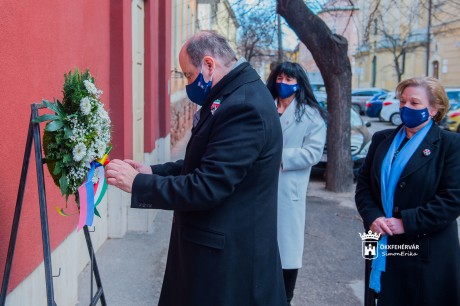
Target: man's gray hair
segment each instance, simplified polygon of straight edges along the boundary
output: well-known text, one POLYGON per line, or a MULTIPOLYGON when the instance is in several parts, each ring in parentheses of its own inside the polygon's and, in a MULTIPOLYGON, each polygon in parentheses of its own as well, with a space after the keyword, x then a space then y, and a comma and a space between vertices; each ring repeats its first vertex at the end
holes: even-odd
POLYGON ((222 60, 225 66, 228 67, 232 62, 237 60, 235 53, 230 46, 227 40, 222 36, 214 32, 210 31, 201 31, 190 38, 187 45, 186 50, 191 60, 192 64, 196 67, 201 66, 202 62, 204 56, 211 56, 222 60))

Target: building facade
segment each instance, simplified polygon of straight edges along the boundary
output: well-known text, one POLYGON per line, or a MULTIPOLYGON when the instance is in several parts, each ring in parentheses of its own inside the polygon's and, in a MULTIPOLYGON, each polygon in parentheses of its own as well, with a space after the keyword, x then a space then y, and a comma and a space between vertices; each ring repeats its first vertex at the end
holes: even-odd
POLYGON ((456 77, 460 71, 460 59, 458 55, 460 50, 459 35, 460 25, 458 15, 460 6, 450 1, 435 0, 429 1, 412 0, 408 1, 362 1, 358 2, 360 12, 359 25, 360 41, 355 53, 354 83, 359 87, 370 87, 375 86, 393 90, 400 80, 407 78, 426 75, 438 78, 446 85, 459 85, 456 77))
POLYGON ((460 13, 460 5, 450 1, 445 1, 432 7, 435 15, 431 20, 432 25, 431 30, 429 66, 428 72, 430 76, 436 77, 446 86, 456 86, 460 87, 460 81, 458 77, 460 74, 460 18, 458 17, 460 13))
MULTIPOLYGON (((44 98, 50 100, 62 98, 63 75, 75 68, 82 70, 88 68, 96 80, 96 85, 104 91, 101 99, 109 111, 113 126, 111 159, 133 158, 141 162, 152 163, 168 161, 170 149, 170 83, 171 51, 171 4, 169 0, 69 1, 50 0, 44 2, 3 0, 0 4, 0 37, 3 42, 0 46, 0 64, 3 69, 0 79, 3 110, 0 114, 2 135, 0 170, 1 174, 0 204, 0 271, 4 271, 28 127, 31 103, 38 102, 44 98)), ((35 164, 32 157, 6 301, 6 305, 46 305, 46 297, 35 164)), ((48 209, 48 217, 54 274, 61 268, 60 278, 53 278, 56 305, 76 305, 78 290, 78 276, 90 259, 82 231, 76 232, 77 214, 63 218, 55 212, 54 206, 65 207, 65 203, 45 166, 45 180, 48 209)), ((99 208, 101 218, 96 218, 94 224, 96 230, 91 235, 95 250, 109 237, 122 237, 127 230, 148 231, 155 212, 141 213, 129 208, 130 196, 113 188, 109 188, 106 198, 99 208)), ((76 204, 69 198, 68 209, 76 212, 76 204)))

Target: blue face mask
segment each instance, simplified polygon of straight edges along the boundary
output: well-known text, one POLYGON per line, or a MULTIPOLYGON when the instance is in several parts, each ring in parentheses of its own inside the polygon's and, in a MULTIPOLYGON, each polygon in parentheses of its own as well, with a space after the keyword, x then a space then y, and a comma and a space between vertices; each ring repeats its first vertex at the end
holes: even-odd
POLYGON ((201 71, 195 80, 192 84, 186 85, 186 92, 189 99, 193 102, 201 106, 202 106, 207 96, 211 89, 212 83, 212 75, 209 82, 205 82, 204 77, 202 73, 202 68, 201 71))
POLYGON ((288 97, 295 93, 298 89, 299 88, 298 84, 295 84, 291 85, 280 82, 281 83, 276 83, 276 90, 279 96, 279 97, 283 98, 283 99, 288 97))
POLYGON ((413 128, 418 126, 429 120, 430 116, 429 115, 428 108, 417 110, 409 108, 404 106, 405 107, 400 108, 400 111, 401 119, 404 125, 409 128, 413 128))

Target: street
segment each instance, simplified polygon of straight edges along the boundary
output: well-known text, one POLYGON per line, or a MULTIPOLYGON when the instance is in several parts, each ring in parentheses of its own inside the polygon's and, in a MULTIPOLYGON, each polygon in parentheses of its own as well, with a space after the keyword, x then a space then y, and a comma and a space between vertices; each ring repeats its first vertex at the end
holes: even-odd
POLYGON ((372 135, 373 134, 378 131, 386 129, 393 129, 397 127, 395 126, 389 122, 383 122, 378 119, 380 118, 372 118, 365 116, 361 116, 362 119, 365 123, 366 121, 371 123, 371 125, 369 128, 369 129, 372 135))
MULTIPOLYGON (((311 178, 307 194, 305 238, 303 266, 300 270, 292 303, 293 306, 303 306, 307 305, 318 306, 354 306, 363 305, 364 291, 364 267, 365 261, 362 257, 362 241, 359 234, 364 232, 362 222, 354 204, 354 191, 347 193, 334 193, 326 190, 324 180, 320 178, 311 178)), ((113 306, 136 305, 157 305, 161 288, 168 249, 172 212, 159 210, 154 222, 153 231, 146 233, 129 232, 123 239, 108 239, 97 252, 98 264, 108 304, 113 306)), ((86 267, 79 277, 79 305, 87 304, 90 293, 88 281, 90 268, 86 267)), ((364 121, 371 121, 371 132, 394 127, 389 123, 379 122, 377 118, 362 117, 364 121)), ((180 158, 183 152, 178 145, 172 152, 173 159, 180 158)), ((181 142, 185 146, 189 133, 181 142)), ((180 287, 176 293, 180 295, 180 287)))
MULTIPOLYGON (((364 231, 361 220, 354 204, 354 192, 346 193, 335 193, 325 190, 323 178, 312 178, 309 185, 307 196, 305 239, 303 265, 300 270, 292 304, 296 306, 313 305, 333 305, 354 306, 363 304, 364 272, 364 260, 361 254, 361 240, 359 233, 364 231)), ((96 253, 108 305, 157 305, 160 294, 169 241, 172 213, 167 211, 158 211, 152 233, 129 233, 122 239, 109 239, 96 253)), ((79 295, 80 305, 84 305, 90 295, 88 283, 89 275, 88 266, 80 276, 79 295)), ((363 120, 371 122, 371 132, 393 127, 390 123, 379 122, 377 118, 363 117, 363 120)), ((181 158, 190 133, 188 133, 172 151, 172 159, 181 158)))
MULTIPOLYGON (((361 240, 359 233, 364 231, 361 219, 356 209, 354 201, 354 192, 341 194, 329 192, 324 189, 324 181, 319 178, 312 178, 310 182, 307 197, 307 208, 303 267, 299 272, 299 276, 292 305, 296 306, 313 305, 344 305, 348 306, 363 305, 364 301, 364 260, 361 253, 361 240)), ((362 116, 363 121, 372 123, 369 129, 372 134, 380 130, 396 128, 391 123, 378 121, 379 119, 362 116)))

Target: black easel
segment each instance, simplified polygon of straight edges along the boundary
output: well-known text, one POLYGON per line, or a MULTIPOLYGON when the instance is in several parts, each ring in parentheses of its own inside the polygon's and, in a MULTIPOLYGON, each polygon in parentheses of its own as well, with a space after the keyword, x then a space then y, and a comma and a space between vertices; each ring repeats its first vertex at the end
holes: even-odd
MULTIPOLYGON (((42 235, 47 298, 47 306, 56 306, 54 299, 54 291, 53 287, 51 257, 49 233, 46 200, 43 166, 44 162, 42 155, 42 149, 39 124, 32 121, 38 117, 38 109, 45 108, 42 104, 31 104, 31 117, 29 125, 19 187, 14 215, 3 279, 0 300, 0 306, 4 306, 5 304, 9 280, 12 264, 19 225, 19 221, 21 212, 32 147, 32 142, 34 143, 35 151, 38 192, 39 196, 40 215, 42 235)), ((91 274, 91 299, 90 306, 96 305, 100 298, 102 306, 106 306, 105 298, 99 272, 97 265, 91 240, 87 226, 85 225, 83 229, 91 261, 91 269, 94 275, 98 289, 93 297, 93 274, 91 274)))

